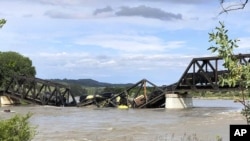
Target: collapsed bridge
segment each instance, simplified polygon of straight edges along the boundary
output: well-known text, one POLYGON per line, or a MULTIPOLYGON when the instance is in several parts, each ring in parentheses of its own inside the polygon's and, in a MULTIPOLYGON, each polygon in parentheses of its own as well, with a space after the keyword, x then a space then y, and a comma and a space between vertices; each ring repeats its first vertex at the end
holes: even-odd
POLYGON ((164 95, 165 93, 163 89, 157 86, 151 82, 145 79, 142 79, 142 80, 131 86, 123 91, 119 93, 115 94, 110 93, 110 96, 102 96, 108 93, 106 93, 95 95, 89 99, 86 96, 85 99, 81 101, 80 102, 78 106, 86 106, 92 104, 96 105, 98 107, 118 107, 121 105, 125 105, 129 107, 136 108, 158 108, 163 107, 165 102, 164 95))
MULTIPOLYGON (((170 85, 159 87, 154 84, 148 80, 144 79, 127 88, 123 91, 117 94, 109 93, 88 96, 84 96, 79 103, 76 102, 74 94, 71 92, 70 88, 64 85, 44 80, 37 78, 32 78, 24 76, 14 76, 10 82, 7 86, 3 95, 11 97, 15 99, 20 99, 29 103, 37 104, 42 105, 65 106, 81 106, 95 105, 98 107, 117 107, 123 105, 134 108, 156 108, 163 107, 165 103, 165 95, 170 93, 174 93, 185 94, 192 91, 219 91, 223 90, 227 91, 234 90, 238 90, 240 86, 230 87, 228 85, 220 86, 219 83, 219 76, 222 76, 228 73, 229 71, 223 67, 223 59, 219 57, 202 57, 200 58, 193 58, 180 78, 177 82, 170 85)), ((238 60, 239 63, 248 65, 250 61, 250 54, 240 54, 235 56, 238 60)))
MULTIPOLYGON (((120 105, 125 105, 134 108, 153 108, 164 107, 165 103, 165 95, 167 94, 176 93, 185 95, 189 92, 196 91, 224 91, 239 90, 239 85, 236 84, 233 88, 226 85, 223 86, 219 85, 219 77, 229 73, 227 69, 223 67, 223 59, 219 57, 202 57, 200 58, 193 58, 180 78, 177 82, 170 85, 159 87, 149 81, 145 79, 142 80, 133 85, 122 92, 113 96, 113 97, 103 100, 105 106, 109 106, 116 107, 120 105), (122 100, 123 102, 116 101, 117 98, 122 100), (151 86, 146 86, 147 83, 151 86)), ((238 63, 247 65, 250 61, 250 54, 240 54, 234 56, 238 59, 238 63)), ((82 106, 86 106, 85 103, 87 101, 82 101, 82 106)), ((100 104, 95 102, 94 104, 98 105, 100 104)))

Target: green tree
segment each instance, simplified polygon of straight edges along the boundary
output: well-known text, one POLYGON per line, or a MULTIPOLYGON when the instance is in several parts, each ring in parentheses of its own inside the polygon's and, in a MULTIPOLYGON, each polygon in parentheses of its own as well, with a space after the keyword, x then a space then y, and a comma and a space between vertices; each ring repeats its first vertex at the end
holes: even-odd
POLYGON ((18 75, 23 75, 33 77, 36 75, 36 71, 34 66, 32 66, 32 62, 29 58, 22 55, 16 52, 12 52, 10 51, 8 52, 0 52, 0 86, 2 87, 6 86, 5 85, 13 76, 18 75))
POLYGON ((109 92, 116 94, 117 94, 122 92, 126 89, 122 87, 105 87, 102 92, 102 93, 109 92))
POLYGON ((224 62, 223 66, 229 70, 229 73, 225 74, 224 75, 219 77, 219 82, 222 86, 227 85, 231 87, 233 87, 237 85, 240 87, 241 91, 241 99, 238 101, 240 102, 244 105, 244 109, 242 110, 242 114, 244 115, 246 119, 248 124, 250 124, 250 105, 248 101, 246 100, 247 96, 246 93, 250 94, 250 88, 249 90, 250 82, 250 66, 249 61, 245 64, 240 63, 238 59, 235 56, 233 50, 238 47, 237 42, 240 40, 234 39, 235 40, 229 39, 229 38, 227 34, 228 30, 225 29, 224 23, 220 22, 220 27, 215 28, 216 32, 209 33, 209 42, 215 42, 216 46, 212 46, 207 49, 212 51, 212 53, 213 53, 217 52, 219 57, 223 58, 224 62))
POLYGON ((84 87, 83 89, 82 86, 78 84, 70 84, 71 92, 76 96, 87 95, 87 91, 84 87))
POLYGON ((3 26, 6 22, 6 20, 4 19, 0 19, 0 28, 4 27, 3 26))

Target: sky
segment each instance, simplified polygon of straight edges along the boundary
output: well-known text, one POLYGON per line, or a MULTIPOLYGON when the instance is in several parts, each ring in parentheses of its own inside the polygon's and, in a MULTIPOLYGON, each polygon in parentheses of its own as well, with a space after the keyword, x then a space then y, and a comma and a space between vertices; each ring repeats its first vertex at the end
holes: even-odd
POLYGON ((178 81, 186 69, 192 58, 199 57, 216 56, 206 49, 214 43, 208 42, 209 38, 208 33, 214 31, 215 27, 219 25, 219 21, 223 21, 229 32, 230 39, 239 39, 239 48, 234 52, 239 53, 248 53, 250 49, 250 4, 246 5, 245 9, 221 14, 222 8, 218 0, 0 0, 0 18, 6 19, 7 23, 0 31, 0 51, 15 51, 31 59, 37 71, 36 77, 43 79, 94 79, 101 82, 118 83, 136 83, 142 79, 146 79, 157 85, 168 85, 178 81))

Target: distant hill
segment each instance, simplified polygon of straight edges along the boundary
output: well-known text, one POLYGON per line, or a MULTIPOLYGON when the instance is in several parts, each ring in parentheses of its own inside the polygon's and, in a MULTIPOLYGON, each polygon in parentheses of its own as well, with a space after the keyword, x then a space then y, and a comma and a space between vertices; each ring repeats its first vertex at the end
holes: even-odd
POLYGON ((63 84, 67 85, 74 84, 75 84, 88 87, 128 87, 133 85, 132 83, 124 84, 115 84, 103 82, 101 82, 91 79, 49 79, 49 81, 50 81, 63 84))

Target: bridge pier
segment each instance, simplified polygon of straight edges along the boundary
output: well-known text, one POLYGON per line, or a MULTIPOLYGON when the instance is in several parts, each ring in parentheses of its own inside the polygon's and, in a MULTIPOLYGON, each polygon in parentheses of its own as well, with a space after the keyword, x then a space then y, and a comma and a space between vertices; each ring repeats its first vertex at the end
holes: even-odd
POLYGON ((165 94, 165 108, 168 109, 178 109, 191 108, 193 107, 192 96, 188 94, 176 94, 172 93, 174 94, 165 94))
POLYGON ((10 97, 6 96, 0 96, 0 106, 3 105, 10 105, 14 104, 14 102, 10 97))

